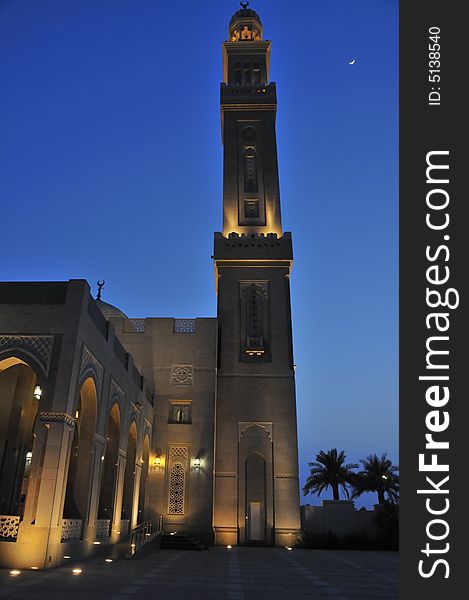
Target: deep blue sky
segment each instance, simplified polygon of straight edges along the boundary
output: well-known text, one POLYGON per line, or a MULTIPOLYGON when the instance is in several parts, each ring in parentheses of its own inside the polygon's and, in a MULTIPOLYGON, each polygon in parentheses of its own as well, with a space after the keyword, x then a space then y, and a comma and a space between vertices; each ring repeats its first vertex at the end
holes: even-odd
MULTIPOLYGON (((221 78, 221 43, 226 37, 230 16, 239 6, 235 0, 165 2, 160 0, 0 0, 0 137, 1 275, 2 280, 57 280, 85 277, 94 287, 98 277, 106 280, 104 299, 122 308, 130 316, 215 316, 216 310, 212 260, 213 232, 222 229, 222 149, 220 136, 219 85, 221 78)), ((397 0, 256 0, 250 5, 260 13, 264 26, 264 38, 273 40, 271 77, 278 89, 278 139, 283 227, 293 233, 295 261, 291 284, 297 385, 301 485, 308 474, 307 462, 321 449, 344 448, 350 461, 383 451, 398 461, 397 336, 397 227, 398 207, 397 0)))

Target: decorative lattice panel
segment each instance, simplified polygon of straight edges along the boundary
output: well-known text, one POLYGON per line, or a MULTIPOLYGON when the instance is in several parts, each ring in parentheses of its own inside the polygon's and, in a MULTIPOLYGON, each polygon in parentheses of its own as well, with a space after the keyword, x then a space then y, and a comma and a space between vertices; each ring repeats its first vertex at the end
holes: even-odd
POLYGON ((169 459, 170 468, 169 475, 168 510, 168 514, 177 515, 184 515, 185 483, 186 471, 188 456, 188 448, 184 447, 174 447, 170 449, 169 459))
POLYGON ((184 515, 184 498, 185 470, 184 466, 179 463, 175 463, 171 468, 170 473, 169 496, 169 502, 168 513, 176 515, 184 515))
POLYGON ((196 319, 174 319, 174 333, 196 333, 196 319))
POLYGON ((136 332, 140 333, 144 333, 145 331, 145 319, 135 318, 130 319, 130 320, 136 332))
POLYGON ((48 376, 54 340, 54 335, 38 336, 8 335, 0 335, 0 350, 15 349, 15 348, 22 349, 26 352, 35 357, 44 371, 48 376))
POLYGON ((182 459, 183 462, 186 463, 188 456, 188 448, 186 447, 172 447, 170 450, 170 462, 176 459, 182 459))
POLYGON ((16 539, 18 534, 18 530, 20 521, 20 516, 6 516, 0 515, 0 538, 12 539, 16 539))
POLYGON ((97 526, 96 533, 96 537, 99 538, 105 538, 110 536, 110 519, 98 519, 96 522, 97 526))
POLYGON ((81 536, 82 526, 82 519, 62 519, 62 527, 61 542, 77 540, 80 540, 81 536))

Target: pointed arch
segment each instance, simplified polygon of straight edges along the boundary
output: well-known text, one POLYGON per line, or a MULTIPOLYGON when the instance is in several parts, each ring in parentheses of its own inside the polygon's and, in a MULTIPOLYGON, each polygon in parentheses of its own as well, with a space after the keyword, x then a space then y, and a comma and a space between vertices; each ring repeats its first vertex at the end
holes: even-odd
POLYGON ((24 352, 7 352, 0 354, 0 514, 22 516, 24 511, 29 484, 33 448, 35 435, 34 429, 42 398, 35 396, 38 383, 37 367, 31 357, 26 356, 24 352))
POLYGON ((77 402, 74 414, 76 421, 69 462, 69 466, 63 514, 64 518, 73 518, 86 520, 88 512, 89 498, 91 490, 91 482, 94 446, 94 439, 96 431, 98 398, 96 384, 93 378, 89 376, 83 382, 79 390, 77 402))

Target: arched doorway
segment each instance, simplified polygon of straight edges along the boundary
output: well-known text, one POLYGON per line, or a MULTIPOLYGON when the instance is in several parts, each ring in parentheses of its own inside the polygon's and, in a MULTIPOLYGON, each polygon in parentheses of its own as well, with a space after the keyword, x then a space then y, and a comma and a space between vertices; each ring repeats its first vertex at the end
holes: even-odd
POLYGON ((34 428, 41 392, 35 371, 24 361, 16 357, 11 357, 0 360, 0 514, 22 516, 24 509, 29 482, 30 470, 34 438, 34 428))
POLYGON ((94 380, 90 377, 85 380, 80 390, 79 399, 75 413, 76 422, 70 458, 66 492, 63 515, 64 518, 85 520, 88 514, 94 447, 94 439, 96 428, 97 402, 97 392, 94 380))
POLYGON ((117 476, 117 468, 121 426, 120 423, 120 412, 118 404, 116 402, 112 407, 108 419, 106 447, 101 485, 98 514, 98 519, 113 519, 117 476))
POLYGON ((136 461, 137 439, 137 429, 135 421, 132 421, 129 430, 126 463, 124 481, 124 486, 122 508, 122 520, 128 520, 131 524, 134 492, 134 488, 136 461))
POLYGON ((142 459, 142 468, 140 481, 139 496, 138 519, 138 524, 142 523, 148 520, 148 509, 147 505, 148 491, 149 459, 150 449, 149 439, 148 435, 145 435, 143 444, 142 459))

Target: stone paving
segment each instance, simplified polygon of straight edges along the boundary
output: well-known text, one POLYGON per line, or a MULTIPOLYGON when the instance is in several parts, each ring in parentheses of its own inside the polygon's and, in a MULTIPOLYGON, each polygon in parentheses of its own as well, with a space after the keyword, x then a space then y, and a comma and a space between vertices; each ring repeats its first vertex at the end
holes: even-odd
POLYGON ((142 598, 181 600, 256 600, 260 599, 373 600, 398 598, 398 553, 386 552, 300 550, 289 551, 282 548, 253 548, 245 547, 229 549, 217 547, 201 552, 158 549, 149 545, 132 560, 116 560, 106 564, 105 557, 77 563, 72 559, 68 565, 49 571, 22 571, 15 577, 6 570, 0 570, 0 598, 36 600, 127 600, 142 598), (72 568, 82 568, 82 574, 73 575, 72 568))

